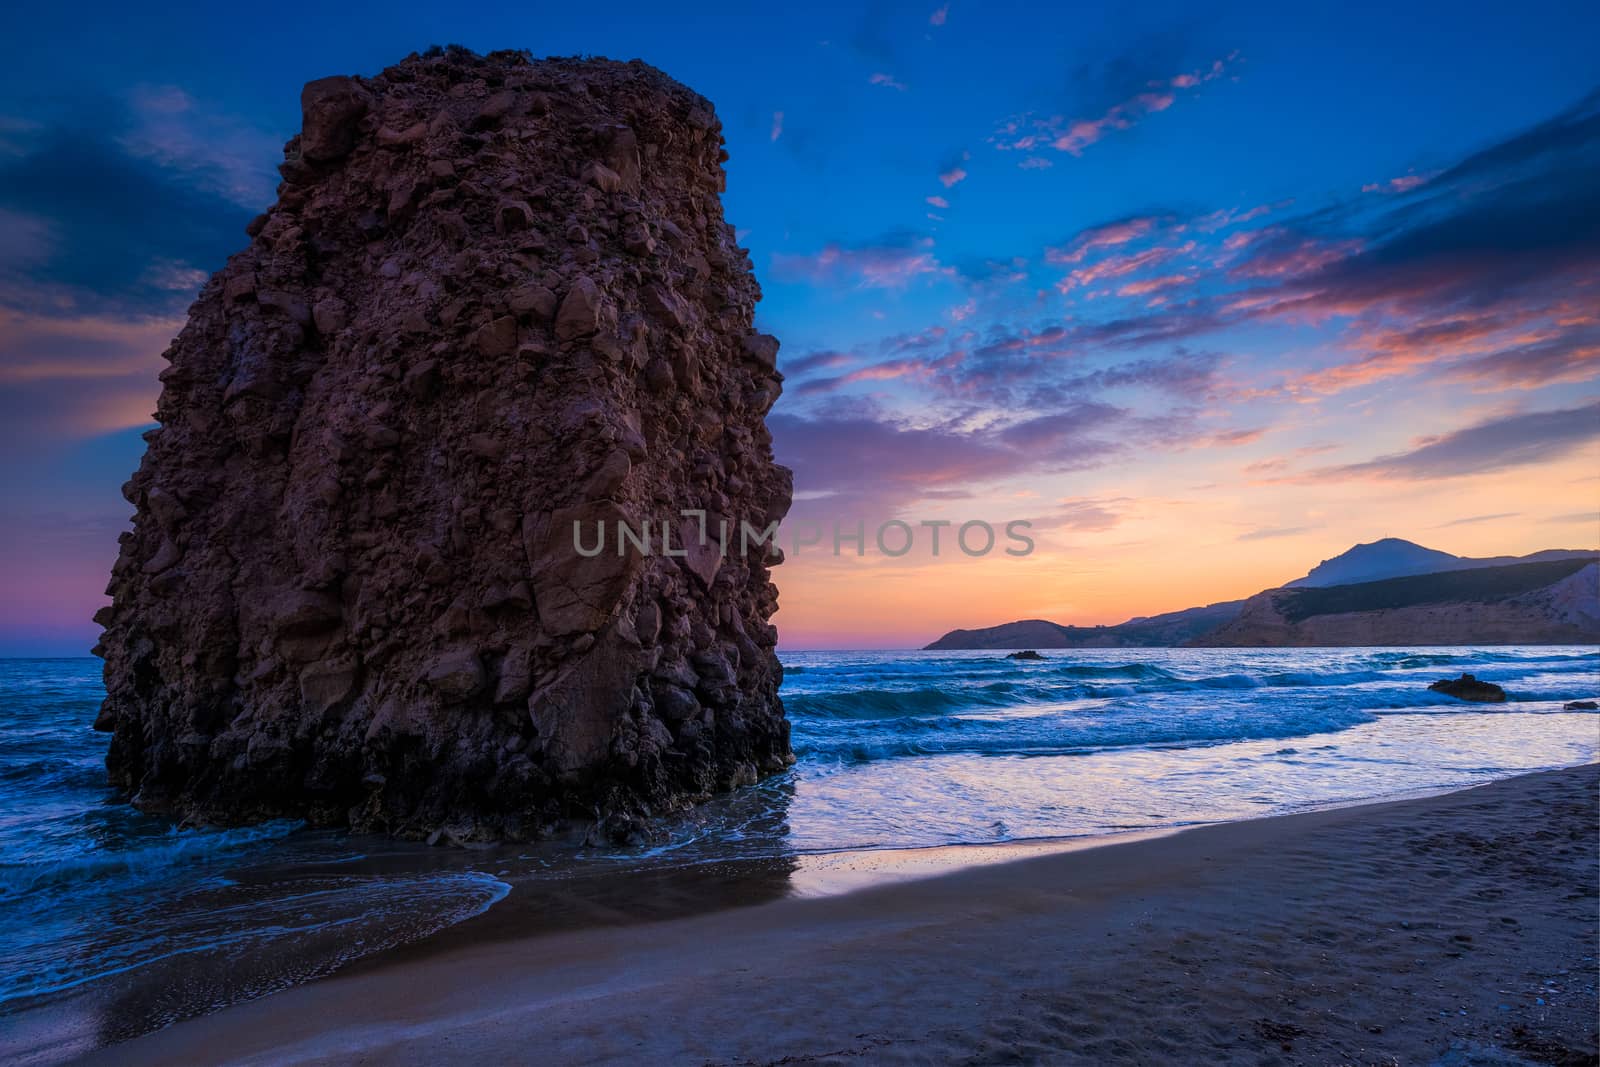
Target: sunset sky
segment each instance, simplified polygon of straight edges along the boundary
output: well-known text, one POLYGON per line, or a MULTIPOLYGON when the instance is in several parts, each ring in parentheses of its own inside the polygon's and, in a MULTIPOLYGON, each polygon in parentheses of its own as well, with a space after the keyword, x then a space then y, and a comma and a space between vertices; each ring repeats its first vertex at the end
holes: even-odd
POLYGON ((952 2, 948 4, 784 5, 517 5, 500 12, 436 3, 254 8, 174 5, 158 14, 35 5, 9 16, 11 48, 0 84, 0 655, 84 653, 128 506, 118 493, 144 448, 163 350, 202 280, 245 244, 244 223, 271 203, 282 143, 298 130, 301 83, 330 73, 370 73, 433 43, 646 59, 716 103, 731 152, 726 207, 765 289, 757 326, 782 338, 786 392, 770 419, 779 460, 795 469, 797 519, 823 521, 1032 520, 1039 547, 1030 557, 857 557, 804 549, 778 570, 784 648, 919 646, 947 630, 1031 617, 1096 624, 1242 596, 1285 581, 1358 542, 1396 535, 1459 554, 1487 555, 1600 545, 1600 10, 1594 4, 1233 6, 1198 15, 1184 3, 1090 8, 952 2))

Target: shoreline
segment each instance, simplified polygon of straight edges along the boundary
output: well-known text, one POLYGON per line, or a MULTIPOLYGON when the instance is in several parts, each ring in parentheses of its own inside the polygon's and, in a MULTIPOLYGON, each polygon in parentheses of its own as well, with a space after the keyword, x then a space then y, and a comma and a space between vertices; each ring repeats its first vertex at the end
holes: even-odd
POLYGON ((587 1063, 634 1057, 681 1062, 825 1062, 841 1058, 1164 1058, 1163 1048, 1270 1062, 1292 1050, 1294 1062, 1354 1059, 1438 1057, 1453 1048, 1594 1050, 1596 926, 1595 891, 1598 765, 1593 763, 1441 793, 1055 847, 1008 844, 1009 858, 937 874, 938 856, 898 878, 836 862, 832 878, 874 884, 810 895, 795 891, 794 870, 776 871, 787 891, 763 900, 699 899, 686 915, 592 923, 574 931, 515 936, 513 916, 494 909, 441 937, 376 955, 336 974, 91 1052, 82 1063, 440 1061, 527 1054, 587 1063), (1363 973, 1380 984, 1408 971, 1415 978, 1394 988, 1399 1003, 1377 1003, 1360 989, 1363 973), (1300 1000, 1302 987, 1347 1005, 1312 1009, 1300 1000), (1459 1015, 1413 1002, 1451 1001, 1459 1015), (1164 956, 1182 972, 1148 965, 1164 956), (1123 1004, 1103 1002, 1120 988, 1123 1004))

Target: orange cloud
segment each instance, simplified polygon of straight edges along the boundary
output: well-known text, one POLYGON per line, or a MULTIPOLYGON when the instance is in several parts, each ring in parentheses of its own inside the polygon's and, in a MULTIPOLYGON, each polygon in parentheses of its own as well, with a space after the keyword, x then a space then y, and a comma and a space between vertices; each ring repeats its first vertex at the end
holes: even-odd
POLYGON ((0 413, 12 433, 48 438, 86 437, 149 424, 159 390, 157 375, 164 365, 160 358, 183 321, 166 318, 126 319, 98 316, 53 318, 0 308, 0 413))
POLYGON ((1195 280, 1191 275, 1175 274, 1130 282, 1117 289, 1117 295, 1127 297, 1155 294, 1168 289, 1190 284, 1195 280))

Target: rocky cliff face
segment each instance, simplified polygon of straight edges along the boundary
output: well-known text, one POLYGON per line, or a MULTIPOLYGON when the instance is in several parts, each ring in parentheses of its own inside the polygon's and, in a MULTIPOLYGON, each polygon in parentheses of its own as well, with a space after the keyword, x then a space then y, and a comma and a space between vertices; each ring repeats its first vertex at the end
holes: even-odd
POLYGON ((755 779, 792 761, 780 699, 768 557, 719 544, 723 521, 766 527, 789 508, 790 474, 773 463, 763 417, 780 393, 775 340, 751 330, 759 289, 721 211, 723 140, 708 102, 646 65, 451 51, 411 57, 373 78, 328 78, 305 86, 303 131, 287 145, 278 202, 249 228, 253 243, 207 283, 172 349, 146 458, 124 492, 138 511, 113 572, 101 646, 108 695, 96 727, 112 731, 110 777, 143 808, 219 823, 282 815, 418 836, 525 837, 579 816, 626 835, 644 817, 755 779), (650 533, 652 551, 618 545, 617 521, 650 533), (605 523, 605 550, 590 557, 575 550, 574 523, 587 550, 605 523))

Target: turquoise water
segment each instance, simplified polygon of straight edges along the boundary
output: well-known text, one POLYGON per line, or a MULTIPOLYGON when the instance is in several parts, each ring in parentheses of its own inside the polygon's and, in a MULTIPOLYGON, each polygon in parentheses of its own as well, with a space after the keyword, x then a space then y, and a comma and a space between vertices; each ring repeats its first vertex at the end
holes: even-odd
POLYGON ((313 977, 376 951, 428 937, 540 882, 596 872, 643 878, 663 868, 853 850, 995 843, 1152 829, 1255 816, 1468 785, 1529 770, 1593 761, 1600 755, 1600 714, 1562 711, 1562 702, 1600 694, 1600 654, 1585 648, 1076 651, 1046 652, 1045 662, 1016 662, 993 652, 787 653, 784 691, 798 762, 790 772, 670 822, 651 845, 622 852, 505 846, 472 853, 360 838, 280 822, 240 830, 182 830, 127 808, 104 784, 105 736, 89 730, 101 695, 98 660, 0 660, 0 1054, 6 1017, 86 997, 155 996, 145 1027, 313 977), (1428 691, 1427 682, 1467 671, 1505 686, 1513 700, 1505 705, 1467 705, 1428 691))

